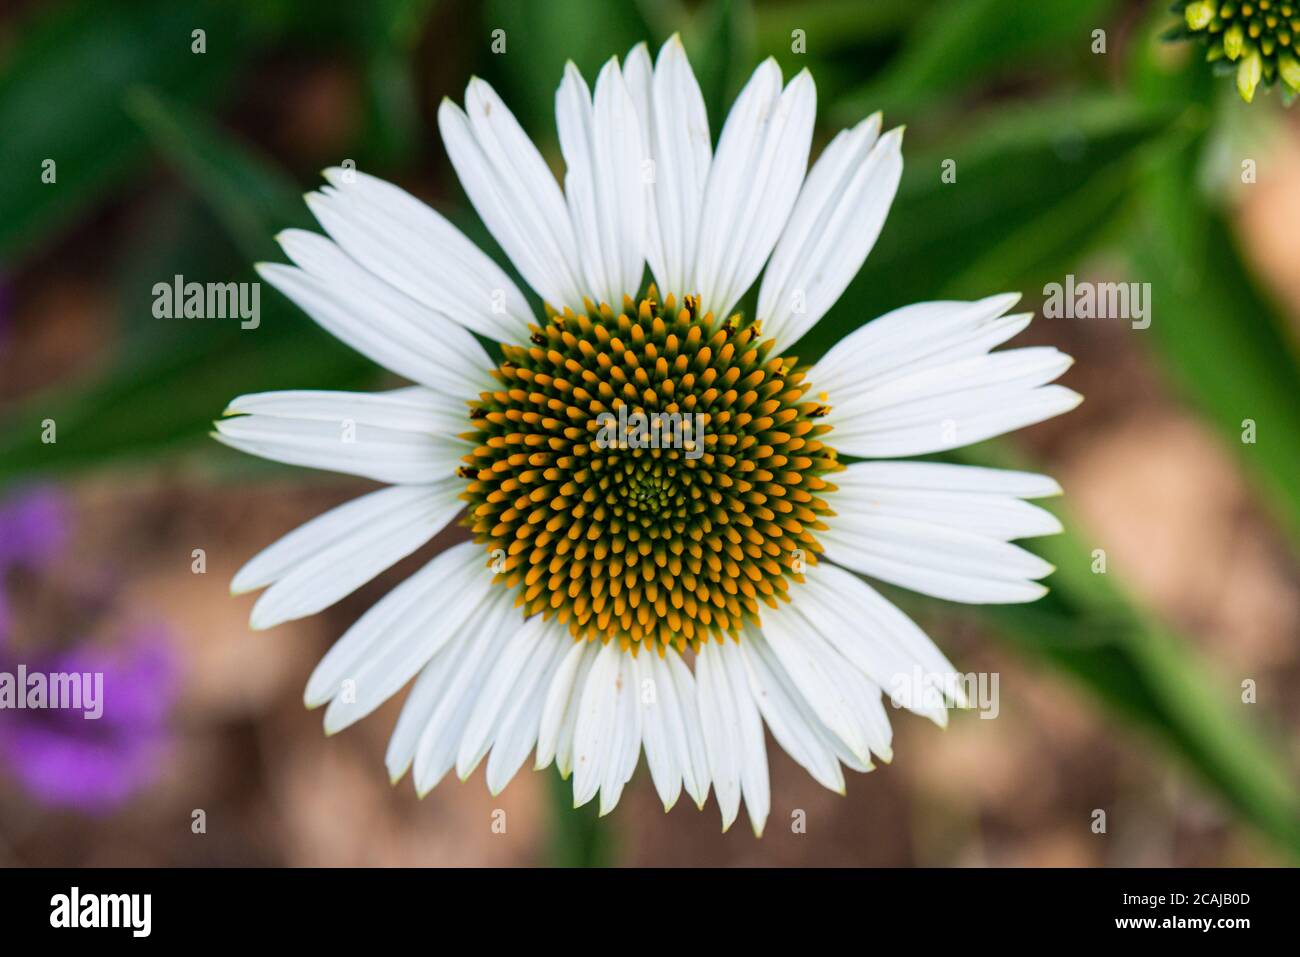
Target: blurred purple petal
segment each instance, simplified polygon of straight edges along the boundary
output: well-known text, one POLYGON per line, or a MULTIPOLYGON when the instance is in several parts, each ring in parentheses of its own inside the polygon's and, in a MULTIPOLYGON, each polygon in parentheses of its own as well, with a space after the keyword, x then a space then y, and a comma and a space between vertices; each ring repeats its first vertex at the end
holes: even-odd
POLYGON ((69 507, 66 497, 53 486, 37 486, 7 497, 0 504, 0 574, 16 564, 38 570, 48 566, 66 547, 69 537, 69 507))
MULTIPOLYGON (((112 809, 156 778, 170 741, 166 720, 177 690, 177 667, 163 632, 155 629, 140 632, 117 650, 85 646, 44 661, 27 663, 28 672, 103 673, 101 718, 89 721, 80 710, 13 711, 0 713, 0 756, 25 789, 43 803, 94 812, 112 809)), ((11 671, 17 666, 6 663, 4 668, 11 671)))

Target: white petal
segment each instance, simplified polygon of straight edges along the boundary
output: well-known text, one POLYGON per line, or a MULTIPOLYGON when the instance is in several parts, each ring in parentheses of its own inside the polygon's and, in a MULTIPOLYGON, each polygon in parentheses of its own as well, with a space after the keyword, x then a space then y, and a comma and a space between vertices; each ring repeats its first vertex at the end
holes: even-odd
POLYGON ((1061 486, 1049 476, 1007 469, 925 462, 890 462, 857 462, 835 476, 835 481, 841 488, 869 486, 883 492, 905 490, 991 494, 1027 499, 1050 497, 1062 494, 1061 486))
POLYGON ((567 168, 565 190, 588 291, 599 300, 619 309, 625 295, 637 296, 644 267, 646 188, 642 178, 642 166, 646 156, 641 140, 641 123, 615 59, 610 59, 602 69, 597 80, 594 105, 586 84, 574 63, 567 63, 564 78, 556 96, 557 127, 567 168))
POLYGON ((824 421, 835 430, 836 448, 844 454, 867 457, 888 457, 931 453, 967 445, 1046 419, 1074 407, 1080 400, 1076 393, 1062 387, 1044 385, 1062 374, 1073 360, 1052 348, 1035 347, 978 356, 918 371, 878 386, 867 384, 831 395, 831 411, 824 421))
POLYGON ((470 429, 465 397, 454 397, 416 386, 374 393, 307 390, 275 391, 242 395, 230 402, 224 415, 253 414, 295 419, 318 420, 337 424, 347 420, 366 425, 453 438, 470 429))
MULTIPOLYGON (((385 761, 392 781, 400 780, 412 764, 420 742, 436 710, 446 699, 456 700, 464 691, 465 682, 455 682, 464 663, 481 664, 483 647, 497 635, 509 636, 520 624, 517 611, 513 609, 513 599, 505 589, 498 589, 481 608, 474 627, 449 641, 422 669, 404 703, 387 750, 385 761)), ((458 735, 448 746, 453 755, 458 740, 458 735)), ((451 757, 438 775, 439 779, 451 765, 451 757)))
POLYGON ((1007 541, 1012 539, 1059 533, 1063 529, 1058 519, 1048 511, 1023 501, 1014 491, 1001 491, 1021 487, 1043 495, 1058 494, 1059 488, 1049 477, 942 463, 897 462, 859 462, 836 474, 835 514, 861 518, 876 516, 900 518, 958 529, 1007 541))
POLYGON ((770 59, 760 65, 736 101, 723 128, 709 174, 702 213, 694 286, 701 294, 703 310, 724 318, 757 276, 776 243, 794 205, 806 171, 816 105, 815 86, 806 69, 796 76, 782 93, 780 68, 770 59))
POLYGON ((790 347, 826 313, 858 272, 880 233, 902 175, 901 127, 879 138, 880 118, 878 114, 837 136, 814 164, 765 273, 758 302, 757 317, 763 324, 763 334, 776 340, 779 351, 790 347))
POLYGON ((418 795, 425 796, 452 768, 465 729, 482 688, 506 644, 519 630, 522 624, 519 610, 513 606, 513 597, 503 588, 494 588, 480 615, 472 623, 472 631, 455 638, 446 653, 435 658, 428 667, 448 671, 443 693, 430 710, 416 745, 414 760, 414 783, 418 795))
POLYGON ((555 763, 563 778, 567 779, 573 771, 575 756, 575 742, 577 725, 581 710, 581 701, 591 669, 601 646, 593 642, 587 645, 588 651, 580 660, 574 680, 571 697, 558 729, 555 747, 555 763))
POLYGON ((927 454, 965 446, 1015 431, 1075 409, 1082 401, 1082 396, 1066 387, 1051 385, 1031 390, 1015 398, 997 390, 986 390, 981 394, 967 394, 965 407, 959 412, 962 403, 950 400, 947 408, 937 412, 929 411, 925 420, 893 428, 870 432, 841 429, 837 432, 839 452, 857 456, 898 457, 927 454))
POLYGON ((899 609, 856 576, 826 561, 807 571, 804 585, 792 599, 802 617, 852 665, 900 702, 905 700, 909 708, 942 726, 947 724, 945 697, 963 707, 965 703, 955 668, 919 627, 899 609), (920 685, 920 693, 907 695, 914 681, 920 685), (932 696, 929 689, 938 689, 940 696, 932 696))
POLYGON ((838 515, 832 528, 819 534, 829 559, 854 571, 931 596, 968 603, 1014 603, 1034 601, 1047 591, 1037 580, 1053 572, 1053 566, 1016 545, 958 529, 901 518, 838 515))
POLYGON ((259 274, 288 297, 331 334, 387 369, 444 393, 458 397, 472 396, 492 386, 490 371, 494 364, 468 330, 414 300, 361 267, 329 239, 305 230, 285 230, 278 237, 282 247, 299 268, 271 263, 257 264, 259 274))
MULTIPOLYGON (((573 726, 581 693, 585 685, 586 674, 596 653, 596 645, 589 643, 575 643, 566 654, 550 683, 546 695, 541 716, 538 737, 535 769, 542 769, 556 759, 562 729, 573 726)), ((567 777, 567 769, 561 767, 562 773, 567 777)))
POLYGON ((553 307, 582 310, 581 270, 576 241, 563 196, 545 161, 503 102, 486 82, 476 78, 467 86, 465 111, 446 99, 439 108, 438 120, 445 146, 463 186, 480 217, 527 282, 553 307))
MULTIPOLYGON (((814 672, 824 680, 837 710, 841 708, 851 735, 834 734, 847 748, 852 757, 844 763, 869 770, 871 753, 888 763, 892 758, 892 730, 882 702, 881 688, 843 656, 820 626, 806 614, 807 602, 782 607, 777 614, 764 617, 764 631, 770 637, 775 621, 782 629, 783 640, 793 632, 804 645, 803 651, 814 672), (865 743, 868 751, 859 753, 855 742, 865 743)), ((799 659, 773 645, 779 660, 801 693, 808 694, 798 674, 789 670, 789 664, 799 659)), ((817 702, 808 701, 816 712, 820 713, 817 702)))
POLYGON ((756 836, 761 836, 770 810, 770 784, 762 720, 750 686, 743 655, 737 643, 729 642, 716 646, 719 660, 725 669, 735 717, 736 742, 739 748, 741 785, 747 813, 756 836))
POLYGON ((654 651, 643 649, 634 660, 637 694, 641 709, 642 738, 648 767, 654 784, 667 812, 671 809, 681 792, 682 778, 677 762, 678 750, 674 743, 674 721, 680 721, 675 694, 665 673, 662 678, 654 663, 660 660, 654 651))
POLYGON ((699 291, 690 286, 707 180, 712 158, 710 128, 702 94, 679 36, 675 33, 661 48, 652 74, 644 43, 632 49, 625 62, 624 76, 642 121, 643 141, 653 164, 654 181, 647 212, 646 256, 662 297, 672 292, 679 301, 684 295, 699 291))
POLYGON ((508 275, 442 215, 399 187, 359 171, 331 168, 323 173, 332 185, 306 198, 317 219, 344 251, 370 272, 441 315, 495 341, 520 342, 528 336, 528 324, 534 319, 527 301, 508 275))
POLYGON ((863 326, 837 344, 809 372, 814 397, 832 407, 825 421, 835 429, 836 448, 846 454, 865 457, 890 457, 937 452, 966 445, 1044 420, 1075 407, 1082 399, 1069 389, 1046 384, 1066 370, 1071 360, 1053 349, 1032 348, 989 354, 990 350, 1025 328, 1030 317, 1002 315, 1019 299, 1015 294, 990 297, 976 302, 933 302, 904 307, 863 326))
POLYGON ((492 574, 487 570, 482 546, 467 542, 447 549, 371 607, 328 651, 311 676, 303 700, 311 708, 336 698, 345 678, 354 680, 354 702, 343 702, 339 713, 347 712, 350 723, 367 713, 396 691, 450 638, 453 631, 471 618, 486 597, 492 574), (410 669, 403 678, 400 673, 399 663, 410 669))
POLYGON ((634 772, 640 752, 642 739, 640 713, 632 654, 620 650, 618 689, 612 738, 607 759, 602 770, 599 813, 602 817, 612 811, 620 799, 623 788, 634 772))
POLYGON ((655 667, 660 673, 660 683, 665 688, 671 687, 681 711, 682 723, 680 736, 675 736, 678 764, 683 774, 683 787, 701 809, 707 799, 710 786, 710 773, 698 705, 698 694, 693 674, 677 652, 669 647, 662 662, 655 667))
POLYGON ((813 627, 788 606, 775 613, 764 615, 762 630, 782 669, 822 723, 843 742, 860 762, 869 766, 872 740, 871 730, 859 719, 859 708, 846 692, 837 672, 847 670, 846 663, 825 641, 813 627))
POLYGON ((240 594, 264 587, 284 577, 315 554, 332 547, 363 531, 371 522, 384 520, 388 516, 425 501, 434 491, 432 486, 401 486, 382 489, 354 499, 320 515, 285 535, 251 559, 236 573, 231 584, 232 594, 240 594))
POLYGON ((1027 315, 1004 317, 1004 313, 1019 301, 1019 293, 992 296, 973 302, 947 301, 924 302, 901 307, 863 325, 842 339, 816 363, 809 377, 816 388, 838 393, 864 383, 875 384, 906 373, 922 363, 931 366, 942 363, 942 359, 984 354, 1024 329, 1032 316, 1027 315), (961 349, 958 355, 950 355, 955 345, 961 349))
POLYGON ((341 519, 333 509, 289 534, 296 537, 280 554, 294 549, 302 557, 259 598, 252 611, 250 622, 252 629, 267 629, 286 621, 305 617, 327 608, 427 542, 444 528, 464 506, 459 497, 465 482, 453 477, 425 486, 398 486, 384 489, 347 504, 356 507, 341 519), (310 552, 301 552, 304 541, 313 544, 310 552))
POLYGON ((451 475, 468 449, 464 442, 423 432, 383 427, 366 422, 361 404, 338 401, 339 418, 291 418, 261 414, 243 415, 215 422, 214 439, 249 454, 287 464, 361 476, 392 484, 427 484, 451 475))
POLYGON ((622 711, 621 698, 632 691, 621 686, 621 659, 624 654, 614 641, 605 643, 596 655, 581 693, 574 739, 574 799, 576 808, 591 800, 599 789, 614 755, 613 748, 618 732, 616 723, 622 711))
POLYGON ((738 813, 742 789, 743 745, 736 708, 731 694, 726 666, 722 660, 720 648, 712 641, 701 646, 695 662, 697 697, 702 730, 714 791, 721 811, 724 831, 730 828, 738 813))
POLYGON ((489 791, 497 795, 520 768, 537 741, 542 710, 550 684, 566 653, 575 643, 566 629, 551 622, 541 637, 540 648, 517 686, 514 699, 501 717, 493 736, 493 745, 488 761, 486 775, 489 791))
POLYGON ((775 741, 822 786, 841 794, 845 793, 845 783, 832 741, 833 735, 824 726, 790 682, 764 638, 755 630, 749 628, 743 636, 740 648, 747 670, 751 692, 775 741))
POLYGON ((550 629, 541 616, 535 616, 521 624, 498 658, 493 662, 487 679, 477 698, 459 745, 456 766, 458 776, 463 780, 469 776, 491 747, 496 729, 508 708, 527 696, 528 687, 546 663, 555 644, 545 640, 550 629))

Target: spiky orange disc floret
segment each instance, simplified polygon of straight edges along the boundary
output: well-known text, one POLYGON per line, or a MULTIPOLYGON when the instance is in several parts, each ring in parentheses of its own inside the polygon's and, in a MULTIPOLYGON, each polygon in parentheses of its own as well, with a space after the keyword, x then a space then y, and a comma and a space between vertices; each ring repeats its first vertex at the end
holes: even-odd
POLYGON ((836 488, 822 477, 842 468, 825 442, 824 406, 802 400, 810 387, 793 359, 771 356, 774 341, 758 341, 759 330, 733 317, 715 330, 712 315, 698 316, 691 296, 679 308, 671 295, 659 304, 653 286, 639 303, 625 297, 621 314, 588 303, 584 314, 548 312, 547 323, 533 329, 532 346, 503 346, 504 360, 494 374, 502 386, 471 404, 473 453, 465 457, 467 526, 496 558, 497 581, 518 591, 525 613, 555 615, 578 638, 684 647, 712 637, 738 636, 742 622, 759 620, 760 601, 775 609, 821 548, 813 534, 833 512, 820 496, 836 488), (646 434, 610 444, 606 430, 623 405, 632 422, 636 413, 676 413, 699 425, 698 433, 676 432, 651 447, 636 447, 646 434))

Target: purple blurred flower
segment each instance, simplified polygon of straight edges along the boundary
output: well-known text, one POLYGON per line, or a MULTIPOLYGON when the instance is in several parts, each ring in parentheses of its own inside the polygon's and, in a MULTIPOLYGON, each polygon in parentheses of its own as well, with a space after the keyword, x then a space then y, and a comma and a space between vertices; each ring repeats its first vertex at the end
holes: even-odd
POLYGON ((13 568, 23 568, 34 571, 44 570, 65 548, 69 537, 69 511, 66 499, 56 488, 38 485, 0 501, 0 649, 6 644, 11 624, 5 577, 13 568))
MULTIPOLYGON (((0 710, 0 761, 31 795, 44 803, 90 811, 107 810, 121 803, 154 778, 168 743, 167 715, 175 698, 177 667, 162 628, 128 629, 115 647, 105 647, 80 636, 50 636, 75 639, 71 646, 60 650, 24 649, 24 657, 7 645, 12 623, 6 579, 15 568, 38 573, 47 570, 66 548, 70 535, 69 506, 64 496, 54 488, 38 487, 0 501, 0 671, 16 675, 19 665, 25 665, 27 673, 102 674, 102 716, 88 720, 80 709, 0 710)), ((69 587, 59 601, 85 603, 86 596, 69 587)))
MULTIPOLYGON (((6 712, 0 720, 0 756, 25 789, 42 803, 93 812, 112 809, 155 778, 168 744, 167 716, 174 699, 176 666, 163 632, 156 630, 140 633, 112 652, 95 647, 81 647, 44 661, 27 662, 28 672, 102 674, 102 717, 88 721, 81 710, 31 710, 6 712)), ((17 666, 4 663, 0 668, 11 671, 17 666)))
POLYGON ((55 488, 48 486, 35 486, 0 502, 0 574, 17 564, 36 570, 43 569, 63 551, 69 538, 69 511, 65 497, 55 488))

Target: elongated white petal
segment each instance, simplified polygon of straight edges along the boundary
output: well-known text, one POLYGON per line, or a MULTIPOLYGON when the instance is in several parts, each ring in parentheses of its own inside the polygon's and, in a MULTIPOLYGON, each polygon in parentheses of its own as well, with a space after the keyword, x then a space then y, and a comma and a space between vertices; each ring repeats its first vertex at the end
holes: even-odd
POLYGON ((946 699, 964 707, 965 701, 954 668, 923 631, 889 601, 851 573, 826 561, 807 571, 804 586, 792 600, 797 604, 799 614, 849 662, 897 701, 943 726, 947 723, 946 699))
POLYGON ((493 736, 493 746, 488 758, 486 777, 491 794, 499 794, 522 765, 537 741, 542 710, 551 681, 566 653, 575 643, 566 630, 552 622, 542 635, 537 652, 518 683, 512 700, 501 716, 493 736))
POLYGON ((328 522, 328 531, 311 530, 296 541, 315 540, 318 546, 299 560, 260 597, 252 610, 250 625, 255 629, 267 629, 283 622, 311 615, 337 602, 422 545, 444 528, 463 507, 459 497, 465 483, 452 477, 427 486, 396 486, 370 494, 365 509, 356 509, 342 522, 330 511, 313 522, 328 522))
POLYGON ((467 86, 464 110, 445 99, 439 108, 438 119, 444 143, 460 181, 481 219, 528 283, 553 307, 582 310, 581 268, 576 241, 564 197, 543 158, 504 103, 486 82, 476 78, 467 86))
POLYGON ((662 679, 655 665, 659 655, 644 649, 634 660, 637 694, 641 710, 642 741, 649 770, 656 789, 667 811, 675 804, 682 787, 681 771, 677 764, 678 751, 673 739, 675 721, 681 721, 675 695, 671 687, 671 679, 662 679))
POLYGON ((1054 567, 1034 554, 1007 542, 958 529, 904 518, 851 516, 839 515, 832 528, 820 534, 829 559, 854 571, 932 596, 969 603, 1016 603, 1036 600, 1047 590, 1035 580, 1050 574, 1054 567))
POLYGON ((657 665, 662 685, 667 688, 670 682, 682 715, 682 736, 676 739, 678 751, 678 764, 682 771, 684 788, 701 809, 708 797, 711 780, 701 721, 700 722, 696 684, 693 674, 674 649, 668 648, 661 668, 657 665))
POLYGON ((811 169, 765 273, 759 296, 757 318, 763 323, 763 335, 776 339, 778 351, 790 347, 826 313, 858 272, 880 233, 902 175, 901 128, 879 137, 880 119, 878 114, 836 137, 811 169))
POLYGON ((791 683, 762 635, 756 629, 748 629, 744 635, 740 647, 753 697, 778 744, 817 781, 830 790, 843 794, 846 786, 832 740, 834 736, 825 727, 791 683))
POLYGON ((470 427, 465 397, 454 397, 416 386, 374 393, 308 390, 275 391, 242 395, 230 402, 225 411, 226 415, 249 414, 293 419, 316 420, 338 424, 347 421, 385 428, 451 438, 457 437, 470 427))
MULTIPOLYGON (((486 666, 483 653, 490 651, 493 641, 507 638, 521 625, 517 610, 513 608, 511 596, 502 588, 492 592, 480 608, 473 626, 445 644, 422 669, 404 703, 386 753, 385 761, 392 781, 396 782, 410 769, 420 743, 436 712, 443 705, 456 702, 466 693, 467 681, 458 681, 464 667, 486 666)), ((459 740, 458 733, 445 742, 449 754, 453 754, 459 740)), ((453 760, 449 756, 433 783, 442 777, 453 760)))
MULTIPOLYGON (((813 687, 830 696, 833 706, 828 712, 846 723, 847 735, 828 725, 828 729, 848 748, 853 758, 845 762, 853 766, 853 759, 869 767, 871 754, 887 762, 892 759, 892 730, 882 702, 881 688, 840 652, 836 642, 843 639, 808 614, 809 602, 801 600, 798 605, 785 606, 775 615, 764 616, 764 632, 770 638, 775 634, 782 636, 777 643, 769 642, 793 683, 806 696, 813 687), (795 655, 787 643, 792 634, 802 643, 801 655, 795 655)), ((823 716, 819 703, 808 699, 816 714, 823 716)))
POLYGON ((232 579, 231 594, 240 594, 264 587, 288 575, 301 563, 363 531, 371 522, 382 521, 428 499, 436 491, 430 486, 404 486, 384 489, 359 497, 326 512, 293 530, 259 553, 242 567, 232 579))
POLYGON ((462 780, 469 776, 491 747, 496 733, 509 709, 527 701, 542 672, 548 670, 555 642, 550 640, 552 630, 539 615, 522 624, 493 665, 488 677, 477 699, 461 740, 457 754, 456 771, 462 780))
POLYGON ((562 729, 565 725, 567 716, 576 712, 581 689, 585 687, 585 675, 596 650, 594 645, 587 643, 575 643, 568 650, 548 686, 540 719, 535 766, 539 770, 547 766, 555 759, 562 729))
POLYGON ((1082 399, 1068 388, 1045 385, 1068 368, 1072 360, 1051 348, 1028 348, 977 356, 922 370, 877 386, 866 383, 830 394, 831 410, 825 422, 834 429, 838 451, 856 456, 889 457, 930 453, 964 446, 1044 420, 1076 406, 1082 399))
POLYGON ((447 657, 439 656, 428 666, 448 670, 444 691, 431 708, 417 742, 414 757, 414 782, 417 793, 422 797, 435 787, 453 766, 467 724, 487 678, 507 643, 522 627, 519 610, 513 607, 511 599, 504 589, 492 589, 492 598, 486 605, 487 610, 471 629, 453 641, 447 657))
POLYGON ((286 418, 277 416, 254 414, 216 421, 214 437, 223 443, 244 452, 282 463, 360 476, 394 484, 426 484, 451 475, 467 448, 459 440, 436 437, 426 433, 384 428, 346 417, 335 420, 286 418))
POLYGON ((527 300, 504 271, 441 214, 397 186, 353 169, 330 168, 323 173, 331 185, 307 197, 308 205, 320 223, 345 252, 366 269, 411 298, 451 320, 494 341, 520 342, 527 338, 532 315, 527 300))
POLYGON ((426 307, 360 266, 326 237, 303 230, 287 230, 278 236, 281 246, 299 268, 276 264, 258 264, 258 273, 288 297, 331 334, 391 371, 459 399, 491 387, 491 361, 470 331, 426 307))
POLYGON ((557 126, 566 166, 565 191, 586 283, 585 289, 594 297, 618 309, 626 295, 637 296, 644 267, 645 225, 647 197, 642 169, 646 156, 642 140, 642 125, 615 58, 602 68, 597 80, 594 104, 587 86, 576 66, 569 62, 556 97, 557 126))
POLYGON ((616 721, 622 711, 621 699, 632 691, 622 686, 620 665, 623 654, 615 642, 608 642, 597 653, 581 693, 574 739, 574 807, 583 806, 595 796, 614 757, 614 748, 618 732, 616 721))
POLYGON ((835 475, 835 482, 840 488, 871 489, 887 494, 897 491, 940 492, 999 495, 1024 499, 1051 497, 1062 494, 1061 486, 1050 476, 1015 470, 928 462, 856 462, 835 475))
POLYGON ((602 770, 599 814, 603 816, 611 812, 618 803, 625 785, 634 772, 640 752, 642 738, 640 705, 638 701, 633 660, 631 654, 620 649, 618 687, 612 736, 607 760, 602 770))
POLYGON ((1052 347, 1032 347, 1003 351, 924 369, 882 384, 864 385, 854 392, 842 390, 827 421, 834 420, 848 430, 865 428, 864 420, 869 416, 873 424, 882 429, 909 424, 918 419, 961 409, 958 403, 972 395, 1022 393, 1051 381, 1063 373, 1071 363, 1070 358, 1052 347))
POLYGON ((692 286, 700 291, 702 308, 720 318, 725 317, 761 271, 790 215, 806 172, 816 105, 815 85, 806 70, 797 75, 782 93, 780 68, 770 59, 759 66, 736 101, 723 128, 708 177, 692 286))
MULTIPOLYGON (((569 698, 559 720, 555 740, 555 763, 563 778, 568 778, 573 771, 576 729, 581 710, 581 701, 591 669, 595 662, 600 646, 595 643, 589 643, 583 656, 579 659, 569 698)), ((550 707, 552 694, 557 689, 554 682, 548 696, 547 707, 550 707)))
POLYGON ((946 396, 942 406, 930 405, 917 410, 917 417, 910 422, 890 428, 875 429, 842 427, 837 434, 839 451, 856 456, 897 457, 927 454, 961 447, 1021 429, 1072 410, 1082 402, 1082 396, 1066 387, 1050 385, 1015 395, 996 389, 973 391, 958 399, 946 396))
POLYGON ((1058 519, 1048 511, 1024 501, 1014 490, 1020 487, 1041 495, 1057 494, 1060 488, 1049 477, 942 463, 893 462, 857 462, 836 475, 835 513, 855 518, 892 517, 958 529, 1007 541, 1012 539, 1059 533, 1063 529, 1058 519))
POLYGON ((747 813, 756 836, 761 836, 770 810, 770 784, 762 719, 750 686, 743 655, 737 643, 729 641, 716 647, 719 660, 725 670, 735 718, 736 743, 738 747, 740 778, 742 791, 747 813))
POLYGON ((652 72, 645 44, 638 45, 628 54, 623 73, 642 122, 643 140, 650 160, 653 179, 647 211, 646 257, 662 297, 672 292, 677 298, 700 291, 692 285, 692 273, 712 154, 710 129, 702 93, 677 33, 662 46, 652 72))
POLYGON ((486 597, 491 576, 486 567, 482 546, 466 542, 446 550, 376 603, 335 643, 312 673, 303 700, 311 708, 336 698, 345 680, 354 682, 336 714, 354 722, 398 690, 452 635, 453 631, 474 615, 486 597), (409 667, 404 678, 399 673, 409 667))
POLYGON ((1019 293, 994 295, 974 302, 952 301, 924 302, 901 307, 863 325, 842 339, 816 363, 809 377, 816 388, 838 393, 863 382, 880 383, 912 371, 919 364, 930 366, 942 364, 944 360, 983 354, 1021 331, 1029 323, 1030 315, 1004 316, 1019 300, 1019 293))
POLYGON ((738 715, 730 690, 728 674, 718 646, 709 641, 700 650, 695 659, 695 672, 698 707, 710 775, 722 817, 723 831, 728 830, 738 814, 742 788, 741 778, 743 757, 738 715))
POLYGON ((1082 399, 1070 389, 1048 384, 1068 368, 1072 360, 1053 349, 1038 347, 989 354, 990 350, 1026 327, 1030 317, 1002 315, 1018 300, 1016 295, 1001 295, 974 302, 932 302, 902 308, 865 325, 837 344, 808 373, 815 398, 831 407, 825 422, 835 429, 836 449, 849 455, 879 458, 931 453, 967 445, 1047 419, 1075 407, 1082 399))
POLYGON ((854 756, 864 764, 870 764, 873 736, 871 729, 861 720, 858 707, 844 686, 839 673, 848 670, 844 661, 826 642, 824 638, 791 608, 782 608, 777 613, 765 615, 763 621, 763 633, 789 679, 824 725, 844 742, 854 756))

